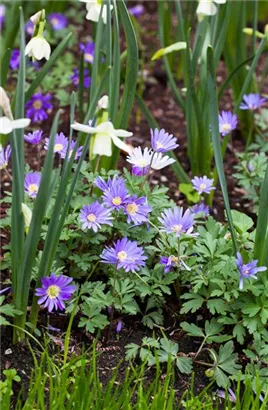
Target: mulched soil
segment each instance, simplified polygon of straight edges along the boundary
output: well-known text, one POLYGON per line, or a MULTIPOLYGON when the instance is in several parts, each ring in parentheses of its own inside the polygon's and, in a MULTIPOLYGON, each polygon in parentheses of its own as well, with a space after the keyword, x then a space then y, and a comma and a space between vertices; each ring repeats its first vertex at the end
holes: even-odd
MULTIPOLYGON (((167 79, 160 60, 152 67, 150 61, 152 53, 160 48, 156 33, 157 29, 156 1, 144 1, 146 12, 139 19, 142 29, 142 43, 150 45, 145 52, 145 68, 150 72, 150 77, 145 81, 144 100, 161 126, 176 136, 180 145, 176 153, 185 169, 188 173, 190 168, 186 153, 187 149, 186 140, 186 123, 182 112, 174 101, 170 90, 167 86, 167 79)), ((144 336, 151 333, 140 324, 139 320, 124 318, 125 325, 119 337, 116 337, 115 329, 112 330, 109 342, 104 340, 98 344, 98 349, 101 353, 98 359, 99 377, 103 384, 107 383, 114 369, 124 357, 126 343, 139 343, 144 336)), ((1 345, 2 369, 15 368, 21 378, 21 383, 14 385, 15 398, 21 386, 28 387, 33 366, 33 357, 26 343, 12 345, 11 328, 3 328, 1 345)), ((251 204, 246 201, 240 201, 244 191, 236 186, 236 182, 233 177, 234 168, 237 163, 235 153, 243 151, 244 143, 241 134, 238 132, 234 134, 232 143, 228 147, 225 160, 225 168, 231 208, 243 211, 251 215, 251 204)), ((130 140, 133 145, 149 146, 150 142, 149 126, 139 113, 137 106, 135 104, 128 128, 135 134, 130 140)), ((178 182, 170 167, 154 174, 152 183, 168 185, 170 190, 168 194, 180 205, 186 205, 185 198, 178 190, 178 182)), ((199 342, 185 336, 179 331, 174 318, 173 323, 166 323, 167 334, 179 344, 179 351, 185 354, 197 351, 199 342)), ((67 319, 66 315, 52 314, 50 318, 50 325, 62 329, 52 337, 51 343, 61 349, 67 324, 67 319)), ((93 341, 90 336, 82 333, 77 327, 70 345, 70 354, 82 352, 83 342, 86 346, 93 341)), ((222 195, 218 188, 215 194, 212 212, 216 219, 224 221, 224 207, 222 195)), ((208 382, 203 366, 195 365, 195 393, 201 391, 208 382)), ((190 377, 178 375, 175 382, 178 397, 189 388, 190 377)), ((30 165, 32 169, 38 169, 38 162, 36 158, 36 150, 26 143, 26 160, 30 165)), ((231 94, 229 90, 225 93, 219 107, 226 110, 231 109, 231 94)), ((1 172, 2 179, 1 194, 12 187, 6 174, 1 172)), ((218 68, 217 80, 220 84, 226 77, 226 71, 222 61, 218 68)), ((68 133, 68 110, 65 109, 63 115, 62 131, 68 133)), ((126 364, 124 360, 119 368, 118 379, 123 379, 126 364)), ((8 232, 1 232, 1 238, 2 246, 8 243, 9 237, 8 232)), ((45 135, 49 135, 51 121, 46 121, 42 125, 45 135)), ((119 169, 128 166, 122 153, 119 162, 119 169)), ((7 204, 1 204, 1 217, 6 216, 7 204)), ((46 326, 45 316, 41 314, 40 323, 41 330, 46 326)), ((146 372, 147 381, 153 380, 153 370, 146 372)), ((2 284, 8 277, 8 273, 3 271, 2 284)), ((260 63, 258 70, 260 73, 264 62, 264 57, 260 63)), ((41 159, 46 155, 44 149, 41 153, 41 159)), ((268 93, 268 82, 264 89, 268 93)), ((53 119, 53 113, 49 118, 53 119)))

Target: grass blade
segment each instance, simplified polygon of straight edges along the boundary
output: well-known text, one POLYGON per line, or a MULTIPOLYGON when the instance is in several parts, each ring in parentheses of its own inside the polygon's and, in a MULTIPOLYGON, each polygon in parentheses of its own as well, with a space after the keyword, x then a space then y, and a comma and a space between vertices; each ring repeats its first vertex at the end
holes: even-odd
POLYGON ((210 118, 212 138, 212 142, 213 144, 215 161, 218 173, 224 201, 227 217, 232 238, 233 246, 233 250, 235 254, 237 250, 236 234, 232 218, 227 188, 226 180, 224 172, 223 161, 221 150, 221 143, 219 131, 218 108, 218 103, 216 87, 216 82, 214 64, 214 59, 212 47, 208 47, 207 54, 208 80, 208 90, 210 98, 210 118))
POLYGON ((268 245, 268 164, 267 166, 265 176, 262 184, 260 198, 260 202, 258 216, 256 232, 254 250, 254 258, 259 260, 260 266, 264 265, 268 266, 268 251, 267 253, 268 245))
POLYGON ((10 59, 11 55, 11 49, 8 48, 4 53, 2 62, 1 67, 1 84, 0 84, 4 89, 5 87, 6 81, 9 68, 10 59))

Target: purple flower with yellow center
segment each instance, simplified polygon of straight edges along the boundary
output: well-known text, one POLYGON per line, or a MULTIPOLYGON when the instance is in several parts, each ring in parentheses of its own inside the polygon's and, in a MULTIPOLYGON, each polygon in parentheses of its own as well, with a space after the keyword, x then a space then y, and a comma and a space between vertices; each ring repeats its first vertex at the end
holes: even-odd
POLYGON ((219 132, 224 136, 228 134, 235 129, 236 129, 238 123, 238 119, 237 116, 230 111, 222 111, 220 115, 219 113, 219 132))
POLYGON ((168 133, 163 129, 159 130, 156 128, 157 129, 152 129, 150 130, 151 134, 151 144, 154 151, 159 153, 159 152, 163 153, 175 149, 180 145, 176 144, 176 138, 172 136, 174 135, 168 133))
POLYGON ((42 121, 48 118, 48 113, 53 107, 51 103, 50 102, 51 98, 50 94, 45 95, 41 93, 38 93, 33 95, 31 99, 26 103, 26 117, 31 118, 32 122, 37 122, 42 121))
MULTIPOLYGON (((68 139, 62 132, 59 134, 57 133, 55 137, 54 148, 54 153, 58 153, 58 154, 62 155, 63 152, 68 144, 68 139)), ((46 138, 44 147, 47 151, 48 150, 50 141, 50 138, 46 138)))
POLYGON ((5 21, 5 16, 6 6, 3 4, 1 4, 0 7, 0 28, 1 28, 5 21))
POLYGON ((191 181, 193 185, 193 187, 199 194, 200 195, 203 193, 209 194, 212 190, 216 189, 213 185, 214 179, 210 179, 206 177, 208 176, 199 177, 195 176, 191 181))
POLYGON ((43 131, 41 130, 35 130, 31 133, 25 134, 24 136, 24 140, 33 145, 38 145, 41 141, 43 137, 43 131))
POLYGON ((261 107, 265 104, 267 100, 258 93, 254 94, 255 93, 251 93, 247 95, 245 95, 243 96, 243 100, 241 104, 240 105, 240 109, 245 110, 249 110, 253 111, 261 107))
POLYGON ((112 247, 108 247, 106 246, 101 255, 101 262, 103 263, 116 265, 118 269, 119 268, 123 268, 127 272, 134 272, 139 271, 142 266, 146 266, 144 261, 148 258, 144 254, 143 248, 138 246, 137 241, 130 241, 126 237, 116 241, 112 247))
POLYGON ((97 232, 101 227, 101 225, 108 225, 112 226, 111 220, 114 218, 111 215, 111 210, 105 208, 97 201, 89 205, 84 205, 81 210, 80 213, 80 219, 82 223, 82 229, 91 229, 95 232, 97 232))
POLYGON ((198 203, 200 204, 196 204, 190 208, 191 212, 196 215, 201 213, 207 216, 210 214, 209 206, 208 206, 203 202, 198 203))
POLYGON ((9 145, 7 145, 5 149, 1 146, 0 147, 1 148, 0 153, 0 170, 5 169, 8 165, 9 160, 11 155, 11 146, 9 145))
POLYGON ((28 173, 26 174, 24 183, 25 193, 27 193, 30 197, 35 198, 37 195, 40 185, 42 176, 41 177, 41 173, 37 172, 32 172, 34 173, 28 173))
POLYGON ((144 12, 144 6, 140 4, 133 6, 128 9, 129 13, 135 17, 137 17, 141 16, 144 12))
MULTIPOLYGON (((74 68, 72 76, 69 77, 74 85, 78 86, 79 84, 79 70, 76 68, 74 68)), ((90 78, 88 69, 84 69, 84 87, 88 89, 91 83, 91 76, 90 78)))
POLYGON ((34 31, 34 23, 30 20, 26 23, 25 28, 25 30, 28 35, 31 36, 33 35, 34 31))
POLYGON ((55 31, 59 31, 67 27, 68 21, 66 17, 63 14, 59 13, 52 13, 48 15, 48 20, 52 26, 55 31))
POLYGON ((168 209, 161 213, 161 217, 158 217, 158 219, 162 225, 160 231, 168 233, 175 233, 176 236, 179 237, 184 233, 185 234, 194 236, 198 235, 192 233, 194 224, 194 216, 188 208, 183 215, 183 208, 176 207, 173 209, 168 209))
POLYGON ((92 64, 93 64, 94 60, 95 46, 94 42, 88 42, 84 45, 85 44, 80 44, 79 46, 80 50, 84 52, 84 61, 89 63, 92 64))
POLYGON ((146 197, 141 197, 139 198, 138 199, 136 195, 130 197, 125 201, 124 212, 128 217, 127 218, 127 223, 131 223, 132 221, 135 225, 139 225, 145 222, 148 222, 148 215, 152 210, 152 208, 147 204, 147 200, 146 197))
MULTIPOLYGON (((69 151, 68 156, 68 161, 71 157, 73 152, 76 145, 76 141, 72 140, 71 142, 69 151)), ((83 146, 79 146, 76 151, 74 160, 78 160, 82 154, 83 146)), ((62 159, 66 158, 68 149, 68 145, 69 144, 65 145, 62 151, 60 153, 62 159)))
POLYGON ((20 58, 20 51, 18 49, 14 49, 11 54, 10 63, 10 68, 13 70, 15 70, 19 68, 20 58))
POLYGON ((178 266, 179 262, 179 258, 175 256, 172 255, 168 257, 166 256, 161 256, 160 259, 160 264, 165 266, 164 272, 165 274, 167 273, 175 267, 178 266))
POLYGON ((125 183, 120 180, 115 179, 112 183, 109 189, 105 190, 102 197, 105 205, 110 208, 118 210, 124 207, 126 201, 129 195, 128 194, 127 187, 126 189, 125 183))
POLYGON ((75 285, 69 285, 73 279, 63 275, 56 276, 53 272, 50 277, 41 278, 42 288, 37 288, 35 294, 39 297, 38 304, 40 305, 44 304, 44 307, 49 309, 47 310, 51 313, 53 309, 58 310, 64 310, 65 306, 64 302, 70 299, 72 294, 75 292, 75 285))
POLYGON ((243 282, 244 278, 248 278, 250 277, 256 279, 257 279, 256 273, 260 272, 268 270, 266 266, 258 267, 257 268, 258 260, 254 260, 248 263, 249 264, 244 264, 242 256, 238 251, 237 254, 236 264, 240 274, 239 289, 242 290, 243 288, 243 282))

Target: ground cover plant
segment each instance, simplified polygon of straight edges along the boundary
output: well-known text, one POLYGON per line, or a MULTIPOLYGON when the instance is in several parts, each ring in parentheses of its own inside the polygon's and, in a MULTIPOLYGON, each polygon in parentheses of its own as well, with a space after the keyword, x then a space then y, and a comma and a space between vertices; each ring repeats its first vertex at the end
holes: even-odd
POLYGON ((196 408, 265 409, 268 402, 268 181, 267 148, 268 113, 267 54, 268 46, 267 5, 244 1, 154 2, 96 1, 78 1, 4 3, 0 8, 3 45, 1 50, 0 127, 1 141, 0 166, 3 179, 1 204, 2 272, 0 307, 2 342, 1 404, 7 409, 50 408, 196 408))

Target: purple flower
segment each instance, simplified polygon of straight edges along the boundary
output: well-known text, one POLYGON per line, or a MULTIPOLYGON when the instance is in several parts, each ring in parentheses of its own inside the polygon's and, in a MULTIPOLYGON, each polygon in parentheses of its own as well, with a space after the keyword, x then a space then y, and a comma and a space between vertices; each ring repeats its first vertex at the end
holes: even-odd
POLYGON ((268 270, 266 269, 268 268, 264 266, 260 267, 257 267, 258 261, 259 260, 254 260, 245 265, 243 262, 242 256, 238 251, 237 253, 237 257, 236 262, 240 275, 239 289, 242 290, 243 288, 243 279, 246 278, 253 277, 251 278, 257 279, 256 273, 260 272, 268 270))
POLYGON ((119 210, 121 208, 123 208, 128 197, 128 192, 124 182, 120 178, 116 179, 114 178, 109 189, 105 190, 102 197, 103 199, 104 204, 108 207, 119 210))
POLYGON ((80 49, 80 50, 84 52, 84 61, 89 62, 87 63, 93 64, 94 58, 95 49, 95 45, 94 42, 89 42, 85 44, 87 45, 81 44, 79 45, 80 49))
POLYGON ((11 287, 7 287, 5 288, 0 290, 0 295, 1 295, 6 292, 7 292, 12 289, 11 287))
POLYGON ((63 275, 59 275, 58 277, 52 272, 50 277, 41 278, 42 287, 36 289, 36 296, 39 296, 38 304, 44 304, 45 302, 44 307, 48 308, 49 313, 55 308, 56 311, 58 309, 62 311, 65 307, 64 301, 69 300, 72 294, 75 290, 75 285, 68 285, 73 279, 63 275))
POLYGON ((26 103, 26 117, 31 118, 33 122, 37 122, 42 121, 48 118, 48 114, 47 114, 53 107, 51 103, 50 102, 51 96, 50 94, 44 95, 41 93, 37 93, 32 96, 30 100, 26 103))
MULTIPOLYGON (((66 147, 67 145, 68 147, 68 139, 62 132, 59 134, 57 133, 55 137, 54 149, 54 153, 57 153, 61 155, 64 151, 66 147)), ((49 147, 50 140, 49 138, 46 138, 44 147, 47 151, 49 147)))
MULTIPOLYGON (((236 402, 236 396, 234 392, 231 388, 228 388, 229 396, 229 400, 232 402, 236 402)), ((222 390, 218 390, 217 393, 218 397, 225 399, 226 399, 227 394, 226 394, 227 392, 222 390)))
POLYGON ((24 183, 25 193, 27 193, 30 197, 35 198, 37 195, 40 185, 42 176, 41 177, 41 173, 37 172, 32 172, 34 173, 27 173, 25 177, 24 183))
POLYGON ((163 153, 168 151, 173 150, 179 146, 180 145, 176 144, 176 139, 172 134, 168 134, 164 129, 158 130, 156 127, 153 131, 153 129, 150 130, 151 134, 151 144, 154 151, 163 153))
POLYGON ((116 329, 116 333, 119 334, 124 326, 122 321, 120 320, 119 319, 117 325, 116 329))
POLYGON ((125 181, 123 177, 121 176, 116 175, 111 179, 109 176, 107 182, 101 177, 99 175, 94 181, 94 185, 104 192, 104 191, 108 190, 114 185, 118 183, 121 184, 125 184, 125 181))
POLYGON ((52 13, 48 15, 48 20, 51 24, 53 28, 55 31, 59 31, 67 27, 68 21, 67 19, 63 14, 59 13, 52 13))
POLYGON ((131 223, 132 221, 135 225, 139 225, 144 222, 148 222, 148 215, 152 210, 152 209, 147 203, 147 201, 146 197, 141 197, 139 198, 138 199, 136 195, 130 197, 125 201, 124 212, 128 217, 127 219, 127 223, 131 223))
MULTIPOLYGON (((76 145, 76 141, 72 140, 70 146, 69 154, 68 155, 68 161, 71 158, 73 151, 76 145)), ((79 146, 81 147, 78 147, 75 154, 75 158, 73 159, 77 160, 79 159, 82 153, 83 147, 84 146, 79 146)), ((64 147, 62 151, 60 153, 62 159, 66 158, 68 147, 69 144, 67 143, 64 147)))
POLYGON ((210 213, 209 206, 208 206, 203 202, 198 203, 200 204, 196 204, 190 208, 191 212, 194 214, 198 214, 202 213, 206 215, 207 217, 210 213))
POLYGON ((116 265, 119 268, 123 268, 127 272, 131 271, 132 272, 138 271, 142 266, 146 266, 144 261, 148 258, 144 254, 143 248, 138 246, 137 242, 128 240, 125 236, 125 238, 116 241, 113 247, 108 247, 106 246, 101 255, 101 260, 103 263, 116 265))
POLYGON ((172 255, 168 257, 164 256, 161 256, 160 259, 160 264, 164 265, 165 267, 164 272, 165 274, 169 272, 172 268, 178 266, 179 262, 179 258, 172 255))
POLYGON ((5 169, 7 167, 9 159, 11 155, 11 146, 9 145, 7 145, 5 149, 2 147, 1 146, 0 157, 0 170, 5 169))
POLYGON ((18 49, 14 49, 11 54, 10 63, 10 68, 13 70, 15 70, 19 68, 20 58, 20 51, 18 49))
POLYGON ((228 134, 235 129, 236 129, 238 123, 238 119, 237 116, 230 111, 222 111, 220 115, 219 113, 219 132, 224 136, 228 134))
POLYGON ((183 208, 176 207, 173 209, 168 209, 161 213, 161 215, 158 219, 162 225, 160 231, 168 233, 175 233, 177 237, 180 237, 182 233, 195 236, 197 235, 192 233, 194 224, 194 216, 188 208, 183 215, 183 208))
POLYGON ((204 177, 194 177, 191 181, 193 185, 193 187, 199 194, 200 196, 202 193, 206 193, 208 194, 212 191, 211 190, 217 189, 213 186, 214 179, 208 179, 207 176, 202 176, 204 177))
POLYGON ((265 104, 267 100, 264 98, 258 93, 255 94, 253 93, 246 95, 243 96, 243 101, 240 105, 240 109, 245 110, 249 110, 253 111, 259 108, 265 104))
POLYGON ((134 6, 128 9, 129 13, 135 17, 137 17, 141 16, 144 12, 144 6, 139 4, 134 6))
POLYGON ((34 31, 34 23, 30 20, 26 23, 25 28, 25 30, 28 35, 31 36, 33 35, 34 31))
MULTIPOLYGON (((76 67, 75 69, 74 67, 72 76, 69 77, 72 81, 73 84, 77 86, 79 85, 79 71, 76 67)), ((84 87, 88 89, 91 83, 91 76, 90 78, 88 69, 84 69, 84 87)))
POLYGON ((6 6, 3 4, 1 4, 0 7, 0 28, 1 28, 5 21, 5 16, 6 6))
POLYGON ((111 210, 108 210, 102 206, 99 202, 95 202, 89 205, 84 205, 81 210, 80 213, 80 219, 82 223, 82 229, 93 229, 94 232, 97 232, 101 227, 101 225, 108 225, 112 226, 111 220, 114 218, 111 215, 111 210))
POLYGON ((39 130, 34 130, 33 133, 29 133, 26 135, 24 135, 24 140, 33 145, 36 145, 40 143, 42 139, 43 135, 43 131, 39 130))

